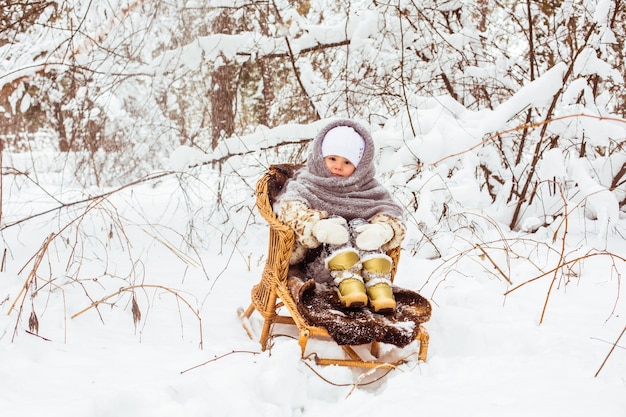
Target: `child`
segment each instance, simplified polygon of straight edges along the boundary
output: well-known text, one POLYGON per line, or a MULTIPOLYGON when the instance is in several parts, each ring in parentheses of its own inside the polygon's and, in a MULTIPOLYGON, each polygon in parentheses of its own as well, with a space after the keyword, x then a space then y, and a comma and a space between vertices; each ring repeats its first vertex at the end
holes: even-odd
MULTIPOLYGON (((338 120, 331 123, 319 132, 311 146, 307 164, 290 179, 277 199, 274 209, 280 221, 289 226, 295 233, 295 243, 290 263, 294 265, 303 262, 309 250, 322 246, 323 250, 317 261, 323 261, 324 276, 312 274, 316 281, 332 280, 337 287, 337 292, 342 305, 347 308, 358 308, 369 304, 376 313, 391 313, 395 311, 396 305, 391 286, 392 259, 384 253, 400 245, 405 235, 402 207, 393 201, 389 193, 375 178, 374 154, 375 150, 371 135, 362 125, 350 120, 338 120)), ((306 268, 309 272, 315 268, 306 268)))

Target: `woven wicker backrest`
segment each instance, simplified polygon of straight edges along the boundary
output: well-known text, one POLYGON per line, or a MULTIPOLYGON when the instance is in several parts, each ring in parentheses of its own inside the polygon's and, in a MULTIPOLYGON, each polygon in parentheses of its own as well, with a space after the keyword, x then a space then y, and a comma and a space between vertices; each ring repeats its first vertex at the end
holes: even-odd
POLYGON ((294 174, 302 165, 296 164, 277 164, 271 166, 268 172, 269 177, 268 182, 267 193, 270 205, 273 205, 277 196, 280 192, 288 179, 292 177, 294 174))

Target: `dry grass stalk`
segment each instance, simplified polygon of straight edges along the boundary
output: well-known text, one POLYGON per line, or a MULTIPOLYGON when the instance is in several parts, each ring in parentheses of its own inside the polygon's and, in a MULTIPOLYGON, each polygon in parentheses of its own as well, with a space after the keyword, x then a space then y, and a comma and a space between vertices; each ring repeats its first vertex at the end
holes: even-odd
POLYGON ((594 376, 595 377, 597 377, 601 371, 612 353, 622 337, 626 331, 626 325, 622 330, 620 334, 613 344, 611 348, 598 370, 594 376))
MULTIPOLYGON (((25 281, 20 291, 9 309, 7 315, 10 315, 20 299, 21 301, 12 338, 13 342, 17 333, 18 324, 19 324, 27 294, 29 288, 36 284, 37 275, 37 271, 47 251, 49 245, 56 235, 50 234, 45 240, 41 247, 31 259, 34 260, 34 264, 25 281)), ((34 313, 34 310, 29 321, 29 327, 33 332, 35 328, 37 333, 39 329, 39 324, 36 315, 34 322, 32 317, 34 313)))
MULTIPOLYGON (((134 285, 123 287, 116 291, 94 302, 87 307, 72 315, 71 320, 79 316, 93 308, 95 308, 101 304, 112 298, 120 295, 125 292, 131 292, 133 295, 133 317, 135 325, 138 322, 135 310, 136 301, 134 299, 135 295, 134 291, 137 289, 143 289, 147 288, 160 289, 170 293, 175 296, 176 300, 183 302, 195 316, 197 318, 199 327, 199 345, 202 350, 203 346, 202 325, 202 320, 199 314, 192 306, 189 302, 176 291, 162 285, 144 284, 139 285, 134 285)), ((139 313, 138 317, 140 320, 141 316, 137 305, 137 313, 139 313)))
POLYGON ((494 267, 498 272, 508 283, 512 285, 513 284, 509 277, 506 275, 498 265, 489 255, 484 249, 481 245, 477 244, 475 247, 480 250, 485 258, 487 258, 494 267))

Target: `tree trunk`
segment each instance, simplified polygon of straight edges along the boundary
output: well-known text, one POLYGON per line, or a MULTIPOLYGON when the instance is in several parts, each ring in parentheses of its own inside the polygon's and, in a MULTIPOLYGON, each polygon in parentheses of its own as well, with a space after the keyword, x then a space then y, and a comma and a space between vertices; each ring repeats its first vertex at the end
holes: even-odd
MULTIPOLYGON (((212 135, 211 144, 212 149, 216 149, 220 139, 231 136, 234 132, 234 121, 235 117, 234 106, 236 92, 235 89, 235 79, 237 72, 237 67, 222 56, 223 64, 214 70, 211 80, 211 88, 208 93, 210 97, 211 107, 211 131, 212 135)), ((217 17, 212 25, 213 33, 222 34, 232 34, 234 23, 227 14, 228 10, 223 10, 217 17)))

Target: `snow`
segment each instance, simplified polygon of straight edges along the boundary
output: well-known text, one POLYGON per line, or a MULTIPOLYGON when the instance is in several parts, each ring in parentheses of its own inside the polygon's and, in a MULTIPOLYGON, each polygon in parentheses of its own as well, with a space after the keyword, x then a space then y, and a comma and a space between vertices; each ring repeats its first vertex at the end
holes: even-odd
POLYGON ((190 166, 195 166, 202 163, 206 160, 206 154, 198 149, 187 146, 180 146, 171 153, 169 161, 169 168, 175 171, 182 171, 190 166))
MULTIPOLYGON (((414 410, 425 415, 508 416, 550 415, 622 417, 626 408, 626 357, 623 340, 601 366, 624 326, 624 303, 620 287, 625 261, 609 254, 626 253, 623 218, 613 223, 621 233, 603 230, 607 252, 597 252, 589 238, 602 230, 601 222, 573 216, 567 238, 567 259, 589 256, 559 276, 541 274, 559 261, 548 244, 554 232, 541 227, 535 234, 485 231, 482 242, 492 242, 488 257, 453 235, 441 233, 451 250, 438 259, 428 250, 411 253, 409 243, 401 258, 395 284, 421 292, 433 305, 432 319, 426 325, 431 337, 427 363, 417 363, 415 343, 401 350, 385 345, 384 358, 408 357, 408 362, 389 372, 318 366, 311 360, 302 360, 296 339, 284 336, 273 337, 269 350, 262 351, 257 340, 249 339, 236 314, 237 308, 249 306, 251 288, 260 278, 267 250, 267 228, 262 219, 253 220, 253 193, 233 177, 221 177, 206 166, 194 167, 186 177, 170 175, 153 184, 145 184, 115 193, 95 211, 73 210, 36 218, 21 228, 14 227, 3 230, 8 256, 0 280, 2 316, 0 335, 0 402, 5 413, 12 416, 189 416, 212 415, 294 416, 396 414, 414 410), (82 224, 62 240, 54 239, 38 271, 37 297, 19 295, 33 267, 32 257, 48 236, 78 214, 85 214, 82 224), (224 223, 212 212, 220 183, 230 191, 220 204, 234 204, 244 210, 230 210, 224 223), (142 317, 133 325, 131 291, 120 291, 136 284, 135 297, 142 317), (38 316, 39 336, 27 332, 31 308, 38 316), (498 232, 509 239, 509 253, 497 249, 498 232), (107 298, 106 302, 92 309, 91 302, 107 298), (184 237, 190 221, 196 230, 184 237), (195 251, 184 242, 195 241, 195 251)), ((438 198, 436 191, 447 182, 465 206, 483 204, 469 175, 458 170, 459 178, 423 180, 420 209, 411 215, 423 217, 430 227, 438 222, 428 205, 438 198)), ((17 217, 22 198, 29 198, 35 213, 46 204, 42 193, 17 193, 15 187, 28 188, 19 177, 5 180, 5 220, 17 217)), ((172 168, 197 165, 202 157, 195 149, 181 147, 171 155, 172 168)), ((545 175, 564 175, 563 157, 557 151, 546 153, 545 175)), ((294 125, 262 133, 297 137, 303 127, 294 125)), ((324 342, 311 341, 308 352, 334 352, 336 348, 324 342)), ((257 338, 263 321, 256 312, 250 321, 257 338)), ((420 238, 420 230, 410 226, 407 243, 420 238)), ((12 164, 27 165, 31 159, 13 155, 12 164)), ((45 185, 51 187, 56 177, 52 170, 45 185)), ((476 162, 464 159, 469 170, 476 162)), ((290 334, 290 330, 281 328, 279 334, 290 334)), ((46 164, 39 158, 40 173, 46 164)), ((260 172, 246 178, 251 182, 260 172)))

